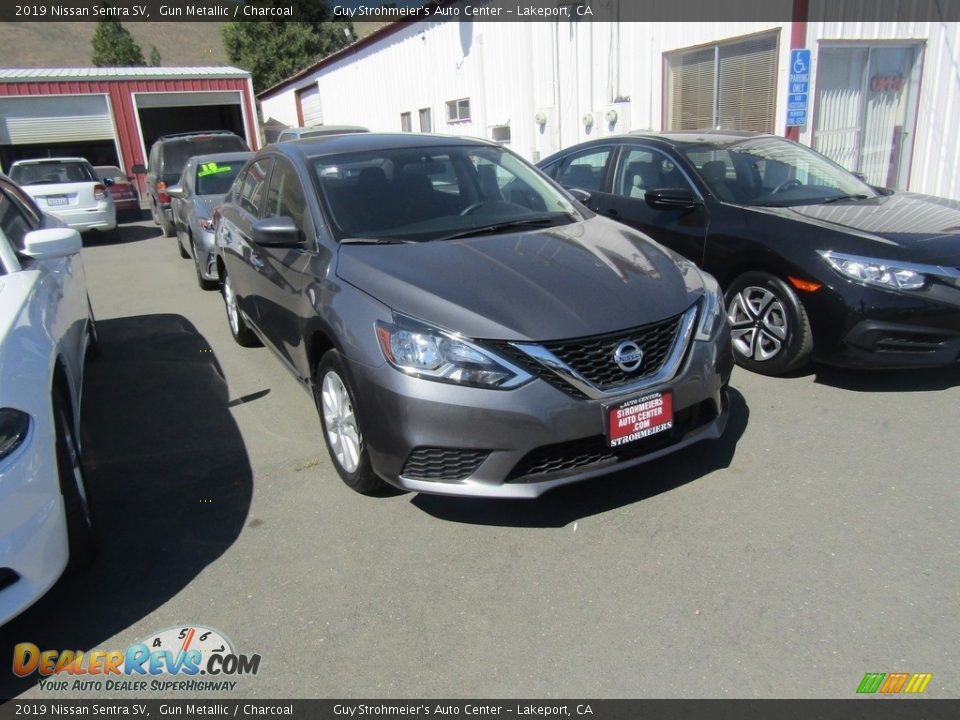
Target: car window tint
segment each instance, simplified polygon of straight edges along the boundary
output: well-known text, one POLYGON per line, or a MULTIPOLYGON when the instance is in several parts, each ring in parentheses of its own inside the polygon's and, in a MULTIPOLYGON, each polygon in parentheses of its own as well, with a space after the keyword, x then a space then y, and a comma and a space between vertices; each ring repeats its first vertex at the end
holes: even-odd
POLYGON ((238 204, 245 210, 259 218, 259 212, 266 188, 266 180, 269 173, 269 169, 272 164, 272 159, 265 158, 254 163, 244 177, 238 200, 238 204))
POLYGON ((569 156, 561 162, 557 179, 564 187, 578 188, 586 190, 599 190, 601 186, 603 171, 612 150, 608 148, 592 149, 569 156))
POLYGON ((234 161, 222 161, 202 162, 197 166, 195 176, 195 194, 200 195, 220 195, 228 192, 243 166, 245 160, 236 160, 234 161))
POLYGON ((4 191, 0 191, 0 227, 15 250, 20 251, 24 250, 24 239, 26 234, 35 228, 35 225, 17 202, 4 191))
POLYGON ((21 185, 74 183, 72 182, 99 182, 89 163, 79 161, 46 161, 15 166, 11 170, 10 179, 21 185))
POLYGON ((287 161, 279 161, 271 176, 270 185, 267 195, 264 217, 291 217, 299 230, 304 230, 304 218, 306 207, 306 198, 300 181, 293 167, 287 161))
POLYGON ((4 184, 3 187, 9 193, 11 197, 19 206, 21 210, 27 217, 31 224, 33 230, 42 227, 44 223, 43 214, 37 207, 35 201, 18 187, 11 184, 4 184))
POLYGON ((741 172, 737 167, 734 156, 728 149, 704 149, 704 150, 687 152, 687 156, 694 165, 698 173, 712 193, 721 200, 729 202, 740 202, 753 195, 754 178, 749 177, 745 167, 741 172))
POLYGON ((677 188, 690 189, 690 183, 676 167, 674 163, 662 153, 650 149, 626 148, 621 160, 614 186, 614 193, 626 197, 643 198, 648 190, 667 188, 677 188))

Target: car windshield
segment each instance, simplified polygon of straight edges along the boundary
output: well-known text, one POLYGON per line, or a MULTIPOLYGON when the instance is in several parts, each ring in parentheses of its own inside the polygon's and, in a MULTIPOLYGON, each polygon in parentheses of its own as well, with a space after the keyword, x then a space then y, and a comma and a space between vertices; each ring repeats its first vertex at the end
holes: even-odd
POLYGON ((425 241, 522 227, 526 225, 559 225, 582 219, 569 201, 534 169, 510 153, 496 147, 482 146, 450 146, 446 147, 385 149, 312 159, 313 175, 339 239, 388 239, 410 241, 425 241))
POLYGON ((754 138, 723 147, 712 145, 692 145, 681 148, 711 192, 722 201, 746 205, 765 206, 785 206, 815 204, 850 199, 861 199, 879 196, 875 190, 842 167, 804 146, 776 138, 754 138))
POLYGON ((110 166, 102 166, 100 167, 95 167, 95 171, 98 177, 102 180, 110 180, 116 183, 127 183, 128 181, 127 177, 121 172, 119 168, 110 166))
POLYGON ((168 141, 164 152, 163 175, 179 175, 190 156, 205 154, 222 153, 248 151, 247 146, 239 136, 226 134, 222 135, 204 135, 168 141))
POLYGON ((226 194, 244 164, 244 160, 218 162, 214 161, 199 163, 196 173, 195 195, 221 195, 226 194))
POLYGON ((89 165, 82 161, 60 161, 54 160, 12 166, 10 173, 10 177, 13 181, 22 186, 44 184, 53 184, 97 181, 89 165))

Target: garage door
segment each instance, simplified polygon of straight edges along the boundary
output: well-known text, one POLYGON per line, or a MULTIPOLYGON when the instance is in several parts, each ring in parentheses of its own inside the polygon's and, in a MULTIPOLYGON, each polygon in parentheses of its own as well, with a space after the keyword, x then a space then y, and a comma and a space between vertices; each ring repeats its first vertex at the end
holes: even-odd
POLYGON ((315 84, 314 86, 298 91, 298 95, 302 113, 304 126, 323 124, 319 89, 315 84))
POLYGON ((30 97, 0 97, 0 145, 40 145, 48 143, 106 140, 113 141, 114 137, 113 127, 106 95, 73 95, 69 96, 30 97))

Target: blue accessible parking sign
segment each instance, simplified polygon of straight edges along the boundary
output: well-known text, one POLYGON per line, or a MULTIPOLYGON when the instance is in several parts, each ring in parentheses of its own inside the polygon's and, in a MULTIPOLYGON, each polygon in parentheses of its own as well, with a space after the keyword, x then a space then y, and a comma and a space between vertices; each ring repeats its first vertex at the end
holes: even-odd
POLYGON ((807 119, 809 92, 811 52, 809 49, 792 49, 790 57, 790 73, 788 91, 787 126, 803 126, 807 124, 807 119))

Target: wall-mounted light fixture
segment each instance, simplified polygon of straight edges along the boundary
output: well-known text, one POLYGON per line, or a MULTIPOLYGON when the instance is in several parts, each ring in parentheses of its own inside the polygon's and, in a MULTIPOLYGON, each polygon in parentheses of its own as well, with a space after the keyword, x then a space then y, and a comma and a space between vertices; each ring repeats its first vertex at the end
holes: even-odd
POLYGON ((541 127, 545 125, 547 121, 547 117, 546 113, 542 112, 538 112, 535 116, 535 123, 541 127))
POLYGON ((611 109, 607 111, 605 116, 607 121, 610 125, 614 125, 618 119, 618 113, 616 109, 611 109))
POLYGON ((594 117, 592 113, 586 113, 582 119, 584 126, 589 129, 594 123, 594 117))

